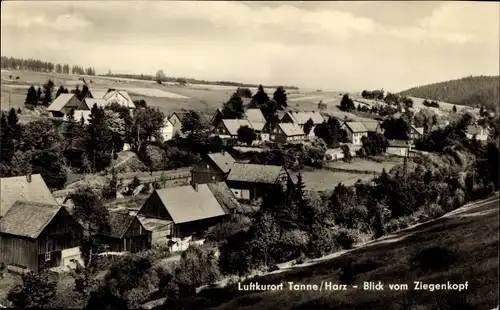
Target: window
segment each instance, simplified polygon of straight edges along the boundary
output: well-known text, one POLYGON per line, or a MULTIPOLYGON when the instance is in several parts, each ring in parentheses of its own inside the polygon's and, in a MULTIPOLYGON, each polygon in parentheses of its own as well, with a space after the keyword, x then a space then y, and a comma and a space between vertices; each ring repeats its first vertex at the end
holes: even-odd
POLYGON ((45 261, 50 261, 51 259, 51 252, 46 252, 45 255, 45 261))
POLYGON ((214 176, 212 176, 212 180, 215 180, 217 178, 214 176))

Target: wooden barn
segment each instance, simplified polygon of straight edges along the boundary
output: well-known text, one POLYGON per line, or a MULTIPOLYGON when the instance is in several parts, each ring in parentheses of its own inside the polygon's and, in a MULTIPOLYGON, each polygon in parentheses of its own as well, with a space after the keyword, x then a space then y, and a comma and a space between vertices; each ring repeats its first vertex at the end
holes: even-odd
POLYGON ((235 160, 229 153, 225 152, 218 153, 214 153, 208 154, 204 157, 202 161, 193 167, 191 171, 191 180, 193 184, 196 183, 200 184, 217 182, 225 180, 230 170, 234 164, 235 160))
POLYGON ((149 233, 138 219, 136 216, 114 212, 110 212, 109 220, 110 222, 110 231, 105 233, 98 234, 98 239, 101 244, 105 244, 109 246, 108 250, 112 252, 123 252, 127 251, 133 253, 148 249, 150 248, 149 233))
POLYGON ((239 163, 238 163, 235 163, 232 168, 227 178, 226 182, 229 187, 237 199, 249 201, 262 197, 274 187, 278 188, 280 185, 283 189, 292 184, 290 177, 284 167, 280 166, 239 163))
POLYGON ((7 213, 0 220, 0 261, 6 264, 33 270, 74 265, 71 261, 76 260, 81 261, 80 247, 84 229, 68 212, 63 206, 19 201, 14 203, 7 213))
POLYGON ((185 239, 203 232, 209 227, 215 225, 221 221, 229 214, 234 213, 243 213, 244 211, 225 183, 219 182, 220 183, 202 184, 197 184, 157 190, 149 197, 137 215, 144 227, 152 233, 152 244, 166 245, 170 242, 176 243, 179 250, 185 249, 186 245, 190 241, 185 239))

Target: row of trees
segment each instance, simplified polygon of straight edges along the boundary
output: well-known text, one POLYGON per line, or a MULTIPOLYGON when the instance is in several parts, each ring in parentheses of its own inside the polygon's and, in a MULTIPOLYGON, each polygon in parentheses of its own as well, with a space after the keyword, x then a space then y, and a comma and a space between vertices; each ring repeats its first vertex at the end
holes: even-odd
MULTIPOLYGON (((49 62, 33 59, 26 59, 1 56, 1 68, 11 70, 18 70, 40 72, 54 72, 62 74, 70 74, 70 64, 56 64, 49 62)), ((73 65, 71 68, 71 74, 80 74, 95 75, 95 70, 91 66, 85 69, 79 66, 73 65)))

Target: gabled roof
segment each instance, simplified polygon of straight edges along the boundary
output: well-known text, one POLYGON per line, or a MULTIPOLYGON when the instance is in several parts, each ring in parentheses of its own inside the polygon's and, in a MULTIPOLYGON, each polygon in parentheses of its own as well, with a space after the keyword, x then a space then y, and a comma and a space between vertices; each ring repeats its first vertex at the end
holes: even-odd
POLYGON ((244 119, 223 119, 222 121, 224 125, 227 129, 231 135, 235 136, 236 135, 239 128, 243 126, 247 126, 251 128, 253 128, 251 124, 248 120, 244 119))
POLYGON ((107 92, 103 98, 103 99, 107 100, 111 98, 113 95, 118 94, 124 98, 128 101, 127 106, 128 108, 132 108, 132 109, 136 108, 135 103, 134 105, 133 101, 128 93, 129 92, 127 92, 123 90, 110 90, 108 93, 107 92))
POLYGON ((57 112, 61 111, 68 102, 74 97, 76 98, 74 94, 68 93, 61 93, 51 104, 48 108, 48 111, 57 111, 57 112))
POLYGON ((109 215, 110 232, 103 235, 115 238, 122 238, 127 231, 134 220, 136 216, 132 216, 128 214, 124 214, 116 212, 110 212, 109 215))
POLYGON ((228 173, 234 164, 235 160, 228 152, 224 152, 224 154, 222 153, 212 153, 207 155, 207 156, 222 172, 227 173, 228 173))
POLYGON ((273 184, 277 181, 280 174, 283 169, 283 166, 264 165, 254 164, 239 163, 235 163, 232 168, 227 178, 228 181, 236 181, 245 182, 260 183, 273 184))
POLYGON ((5 215, 0 220, 0 233, 4 233, 8 234, 36 239, 50 223, 52 220, 63 207, 58 205, 29 202, 16 201, 5 215))
POLYGON ((174 223, 172 221, 160 219, 152 218, 147 217, 138 215, 137 217, 139 221, 147 231, 155 231, 160 230, 164 228, 167 228, 170 224, 174 223))
POLYGON ((233 193, 230 189, 225 182, 219 182, 215 183, 208 183, 207 185, 210 190, 225 212, 226 214, 237 213, 245 213, 248 211, 245 211, 237 200, 233 193))
POLYGON ((160 189, 155 191, 158 196, 170 215, 174 223, 177 224, 221 216, 226 214, 219 202, 217 200, 207 184, 199 184, 197 192, 191 185, 169 188, 160 189))
POLYGON ((324 122, 324 120, 323 116, 319 113, 314 111, 310 112, 300 111, 289 111, 288 113, 294 121, 295 123, 299 125, 304 125, 309 119, 313 119, 312 120, 315 125, 320 124, 324 122))
POLYGON ((250 108, 245 111, 245 118, 249 121, 253 123, 266 123, 266 120, 261 110, 257 108, 250 108))
POLYGON ((83 100, 83 104, 90 110, 91 110, 95 103, 98 107, 103 108, 107 105, 107 104, 106 100, 101 98, 95 99, 90 98, 86 98, 83 100))
POLYGON ((26 176, 10 177, 0 179, 0 217, 4 215, 16 201, 23 201, 56 205, 57 203, 40 174, 33 174, 31 177, 31 182, 28 182, 26 176))
POLYGON ((108 89, 91 89, 90 92, 93 98, 96 99, 103 99, 105 96, 109 91, 108 89))
POLYGON ((256 122, 250 121, 251 128, 252 128, 256 131, 262 131, 264 128, 266 124, 265 122, 256 122))
POLYGON ((361 122, 345 122, 344 124, 354 133, 368 132, 369 131, 367 127, 361 122))
POLYGON ((374 132, 380 130, 380 124, 378 122, 374 121, 371 122, 367 121, 368 122, 363 121, 362 124, 366 127, 367 131, 374 132))
POLYGON ((305 135, 305 134, 302 128, 298 125, 294 123, 279 123, 278 126, 283 132, 286 136, 290 136, 305 135))

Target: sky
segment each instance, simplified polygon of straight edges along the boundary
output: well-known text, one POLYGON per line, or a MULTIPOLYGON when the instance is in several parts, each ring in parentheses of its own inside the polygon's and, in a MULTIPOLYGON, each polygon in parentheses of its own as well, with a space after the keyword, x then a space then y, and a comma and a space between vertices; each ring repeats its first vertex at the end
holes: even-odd
POLYGON ((500 2, 427 2, 408 1, 372 2, 284 1, 279 2, 141 1, 1 1, 1 55, 36 59, 94 67, 98 74, 110 71, 116 73, 155 74, 160 68, 169 76, 273 85, 294 85, 304 88, 345 91, 359 91, 363 89, 381 89, 399 91, 416 86, 474 75, 499 75, 500 62, 500 2))

